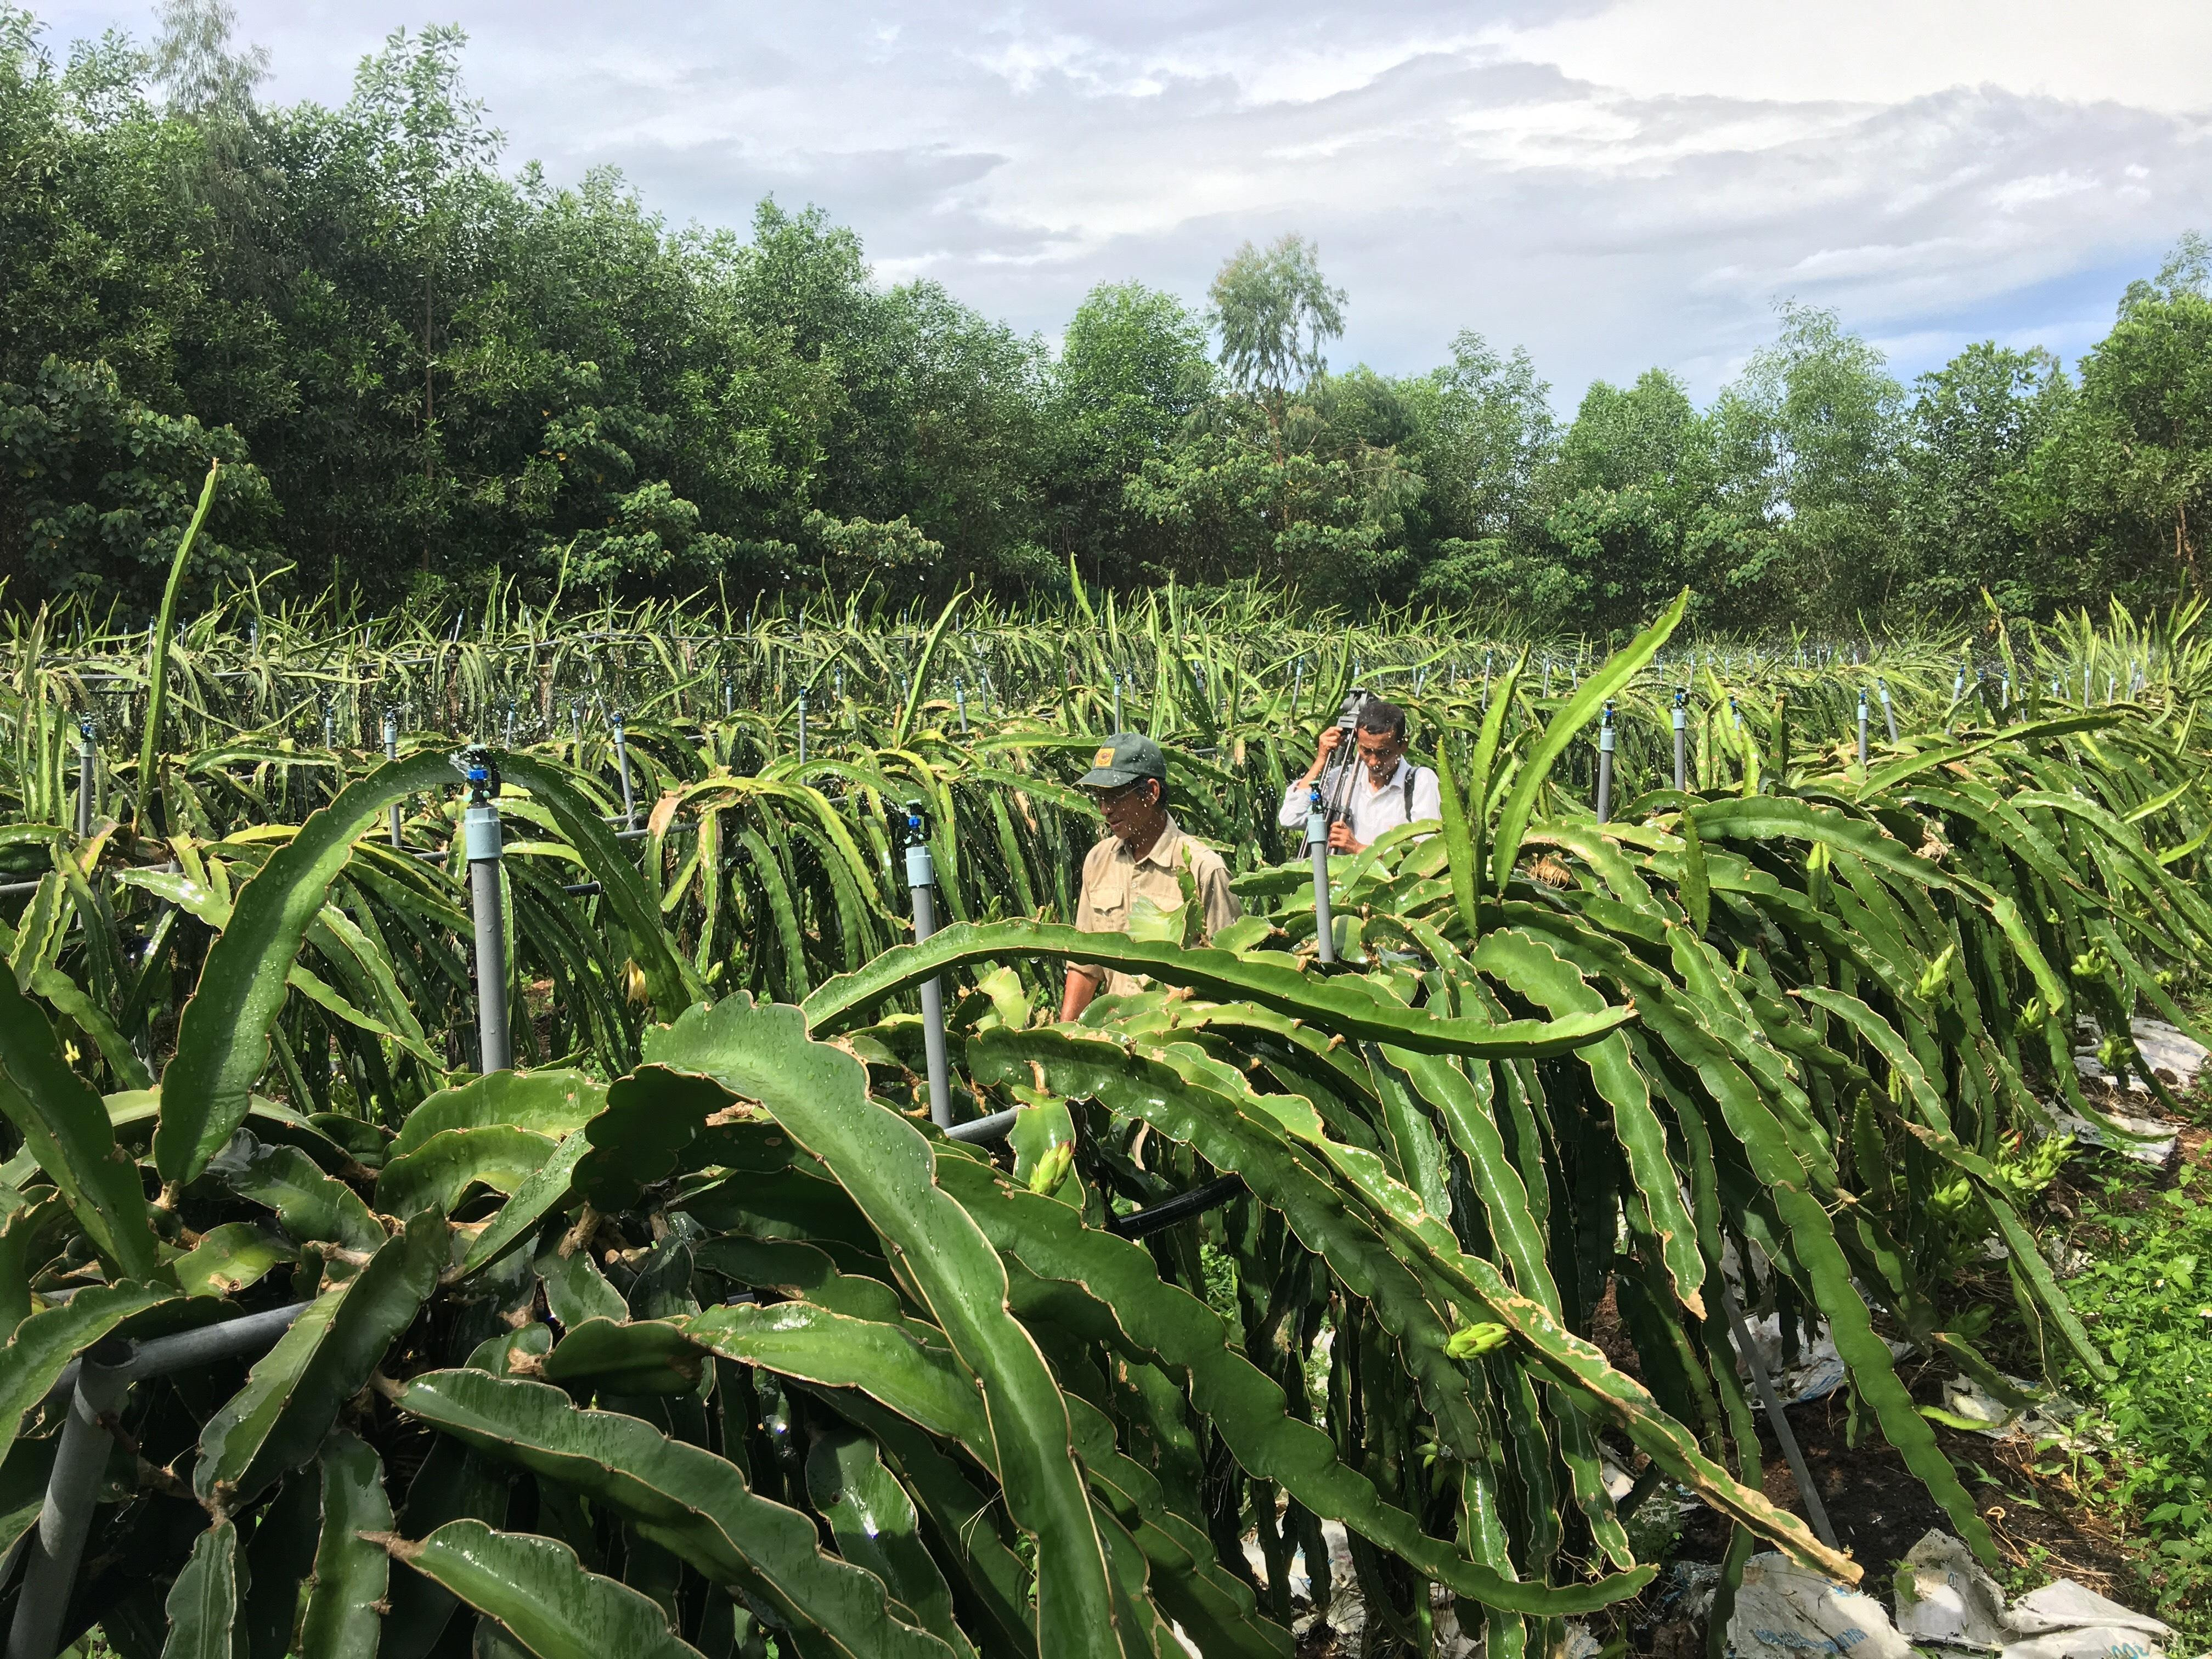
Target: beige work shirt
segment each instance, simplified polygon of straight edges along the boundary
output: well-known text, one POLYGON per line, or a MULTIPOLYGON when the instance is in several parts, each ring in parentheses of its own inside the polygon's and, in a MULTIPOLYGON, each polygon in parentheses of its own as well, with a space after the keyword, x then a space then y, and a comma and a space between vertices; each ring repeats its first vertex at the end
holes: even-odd
MULTIPOLYGON (((1133 905, 1141 897, 1164 912, 1175 909, 1184 902, 1176 869, 1183 864, 1190 870, 1203 910, 1204 934, 1209 939, 1240 917, 1242 906, 1231 887, 1228 869, 1217 852, 1184 834, 1170 813, 1161 836, 1141 859, 1133 859, 1126 845, 1111 835, 1097 844, 1085 858, 1074 924, 1079 932, 1128 933, 1133 905)), ((1124 994, 1144 988, 1139 977, 1086 964, 1070 964, 1078 970, 1103 976, 1103 994, 1124 994)))

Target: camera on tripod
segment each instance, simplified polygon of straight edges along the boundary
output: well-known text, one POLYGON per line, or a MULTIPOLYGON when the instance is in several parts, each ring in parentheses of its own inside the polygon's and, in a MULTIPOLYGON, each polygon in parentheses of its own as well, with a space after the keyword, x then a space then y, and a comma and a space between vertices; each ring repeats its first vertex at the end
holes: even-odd
POLYGON ((1374 696, 1370 692, 1354 686, 1341 702, 1335 726, 1340 738, 1328 766, 1311 786, 1311 811, 1320 815, 1322 827, 1350 818, 1352 808, 1352 784, 1357 774, 1358 750, 1356 737, 1359 719, 1374 696))

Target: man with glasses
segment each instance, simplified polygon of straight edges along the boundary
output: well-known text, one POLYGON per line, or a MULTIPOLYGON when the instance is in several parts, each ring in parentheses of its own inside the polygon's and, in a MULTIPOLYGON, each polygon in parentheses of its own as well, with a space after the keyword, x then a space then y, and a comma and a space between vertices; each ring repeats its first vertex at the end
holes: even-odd
MULTIPOLYGON (((1358 763, 1343 813, 1330 823, 1328 844, 1334 854, 1355 854, 1364 850, 1389 830, 1409 823, 1441 818, 1440 785, 1431 769, 1415 767, 1406 758, 1406 714, 1399 706, 1370 696, 1361 706, 1353 734, 1358 763)), ((1315 760, 1304 777, 1288 787, 1278 821, 1285 828, 1303 828, 1309 816, 1311 787, 1322 774, 1344 737, 1342 728, 1334 726, 1322 733, 1315 760)))
MULTIPOLYGON (((1167 808, 1165 763, 1158 744, 1143 734, 1117 733, 1094 753, 1092 769, 1077 781, 1097 805, 1109 833, 1085 857, 1074 924, 1080 932, 1128 933, 1134 907, 1145 902, 1163 914, 1185 902, 1177 872, 1186 869, 1193 878, 1207 939, 1238 919, 1241 908, 1219 854, 1183 833, 1167 808)), ((1139 978, 1094 965, 1068 966, 1060 1018, 1074 1020, 1100 993, 1124 994, 1144 988, 1139 978)))

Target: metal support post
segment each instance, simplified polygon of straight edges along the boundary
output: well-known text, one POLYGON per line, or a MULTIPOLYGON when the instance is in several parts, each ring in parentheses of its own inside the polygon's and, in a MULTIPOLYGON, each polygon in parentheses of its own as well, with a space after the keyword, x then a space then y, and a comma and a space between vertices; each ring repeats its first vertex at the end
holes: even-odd
POLYGON ((105 1422, 120 1409, 132 1380, 199 1367, 265 1347, 277 1340, 307 1304, 300 1303, 141 1344, 109 1338, 65 1368, 46 1400, 68 1399, 69 1409, 38 1522, 21 1544, 28 1559, 8 1640, 7 1659, 52 1659, 59 1648, 61 1633, 113 1442, 105 1422))
POLYGON ((1747 1364, 1772 1429, 1797 1485, 1810 1523, 1816 1535, 1832 1550, 1838 1547, 1836 1535, 1811 1476, 1802 1449, 1745 1321, 1737 1300, 1723 1278, 1717 1285, 1735 1346, 1747 1364))
POLYGON ((1687 784, 1686 690, 1678 689, 1671 712, 1674 750, 1674 787, 1677 792, 1686 792, 1687 784))
POLYGON ((93 1516, 100 1480, 114 1443, 100 1420, 118 1408, 129 1389, 127 1380, 117 1374, 113 1363, 127 1355, 127 1345, 110 1340, 92 1349, 80 1370, 36 1528, 29 1541, 29 1558, 9 1643, 9 1659, 52 1659, 59 1649, 61 1630, 93 1516))
POLYGON ((1330 907, 1328 826, 1318 782, 1313 787, 1305 836, 1311 860, 1314 899, 1316 915, 1318 958, 1324 965, 1334 965, 1337 959, 1333 934, 1333 919, 1330 907))
MULTIPOLYGON (((396 761, 398 757, 398 725, 397 711, 388 708, 383 715, 382 730, 385 754, 387 762, 396 761)), ((389 843, 396 849, 403 845, 403 806, 396 800, 388 810, 389 843)))
POLYGON ((1893 747, 1899 741, 1895 714, 1886 678, 1877 681, 1880 700, 1885 719, 1888 741, 1893 747))
MULTIPOLYGON (((945 1034, 941 976, 933 976, 920 987, 932 1121, 940 1128, 950 1129, 952 1123, 949 1071, 945 1034)), ((909 809, 908 830, 917 836, 906 849, 907 874, 913 906, 916 942, 926 940, 935 930, 933 910, 934 865, 927 841, 918 838, 921 823, 918 813, 909 809)))
POLYGON ((97 753, 94 738, 94 726, 90 715, 80 717, 79 767, 76 805, 76 834, 80 840, 89 839, 94 818, 97 786, 97 753))
POLYGON ((1599 736, 1596 793, 1596 821, 1602 825, 1609 820, 1612 804, 1616 738, 1613 706, 1608 700, 1604 708, 1599 736))
MULTIPOLYGON (((1304 656, 1300 655, 1296 660, 1294 669, 1293 696, 1291 709, 1291 717, 1294 721, 1297 716, 1303 687, 1304 656)), ((1117 729, 1119 725, 1117 707, 1117 729)))
POLYGON ((624 827, 636 828, 633 781, 627 751, 626 732, 623 715, 617 711, 611 715, 612 739, 617 762, 623 810, 624 827))
POLYGON ((1869 763, 1869 707, 1867 694, 1863 687, 1858 693, 1856 713, 1856 744, 1858 765, 1863 780, 1869 763))
POLYGON ((502 829, 494 795, 496 787, 481 763, 472 765, 468 775, 472 793, 464 819, 465 849, 469 866, 474 929, 481 1074, 509 1069, 512 1065, 501 890, 502 829))
POLYGON ((961 677, 955 675, 954 679, 954 691, 961 735, 964 742, 969 736, 964 691, 964 684, 961 677))

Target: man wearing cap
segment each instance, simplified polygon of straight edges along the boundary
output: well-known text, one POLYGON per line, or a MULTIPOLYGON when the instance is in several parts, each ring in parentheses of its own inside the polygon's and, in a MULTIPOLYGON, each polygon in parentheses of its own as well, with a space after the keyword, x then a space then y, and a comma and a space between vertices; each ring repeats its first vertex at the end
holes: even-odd
MULTIPOLYGON (((1184 902, 1177 871, 1188 869, 1194 883, 1208 939, 1237 920, 1241 911, 1223 860, 1215 851, 1184 834, 1167 808, 1165 760, 1158 744, 1145 734, 1117 733, 1095 752, 1092 769, 1077 781, 1097 805, 1109 833, 1086 855, 1073 925, 1081 932, 1128 933, 1134 906, 1146 901, 1161 912, 1173 911, 1184 902)), ((1075 1019, 1101 991, 1121 995, 1143 988, 1139 978, 1094 965, 1070 965, 1066 971, 1060 1018, 1075 1019)))

